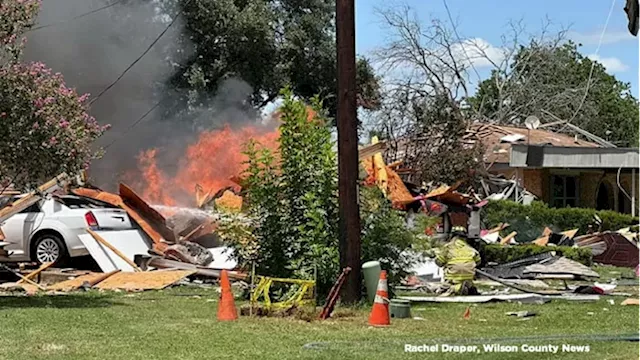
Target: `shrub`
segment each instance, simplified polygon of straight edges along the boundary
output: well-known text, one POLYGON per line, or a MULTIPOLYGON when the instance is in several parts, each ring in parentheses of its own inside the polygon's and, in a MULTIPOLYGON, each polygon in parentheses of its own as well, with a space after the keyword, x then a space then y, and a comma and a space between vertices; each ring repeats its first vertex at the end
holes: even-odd
POLYGON ((602 220, 602 230, 615 230, 637 224, 639 218, 611 211, 597 211, 593 209, 579 208, 550 208, 542 202, 534 202, 530 205, 524 205, 509 201, 493 201, 486 205, 483 211, 483 220, 486 227, 491 228, 505 222, 511 224, 504 232, 518 231, 517 241, 522 242, 532 241, 539 237, 546 226, 557 232, 579 228, 578 235, 583 234, 588 230, 589 225, 594 225, 594 215, 598 215, 602 220))
POLYGON ((567 246, 540 246, 533 244, 524 244, 516 246, 505 246, 498 244, 488 244, 483 247, 483 260, 484 264, 491 262, 501 264, 521 259, 526 257, 540 254, 552 251, 555 251, 557 255, 562 256, 588 266, 592 266, 592 254, 590 248, 575 248, 567 246))
POLYGON ((415 240, 413 233, 407 228, 403 213, 393 208, 391 202, 385 198, 381 190, 376 186, 360 187, 360 209, 362 225, 362 233, 361 237, 362 247, 362 262, 376 260, 381 263, 381 267, 389 272, 389 281, 394 284, 407 275, 407 271, 413 264, 414 258, 404 256, 403 252, 414 244, 415 240))
MULTIPOLYGON (((275 153, 250 140, 246 145, 245 152, 248 158, 245 183, 246 212, 255 222, 252 226, 260 249, 256 259, 258 274, 277 277, 292 277, 312 279, 315 273, 317 277, 317 295, 322 300, 339 275, 337 162, 329 129, 321 116, 321 106, 317 100, 314 104, 314 113, 310 113, 302 101, 295 100, 289 90, 285 90, 283 105, 280 110, 282 123, 280 129, 279 148, 275 153)), ((402 275, 408 264, 402 254, 411 244, 413 238, 411 233, 405 226, 403 216, 392 208, 389 202, 377 188, 361 188, 362 244, 362 260, 380 260, 385 268, 391 271, 392 281, 402 275)), ((236 242, 237 246, 244 247, 236 242)))

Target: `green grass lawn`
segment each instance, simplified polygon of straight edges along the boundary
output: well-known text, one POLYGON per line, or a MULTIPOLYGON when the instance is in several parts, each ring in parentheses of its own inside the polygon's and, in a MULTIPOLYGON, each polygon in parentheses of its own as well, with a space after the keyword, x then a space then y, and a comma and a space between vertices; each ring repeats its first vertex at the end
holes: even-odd
POLYGON ((121 293, 77 293, 64 296, 0 297, 0 359, 123 359, 313 359, 396 359, 400 358, 435 359, 479 358, 484 359, 638 359, 638 343, 570 338, 576 335, 617 335, 638 333, 638 307, 618 305, 623 298, 615 298, 616 304, 611 306, 605 298, 595 303, 583 303, 556 301, 542 305, 495 303, 471 306, 471 320, 461 318, 466 306, 461 304, 423 304, 412 307, 412 315, 425 318, 421 320, 406 319, 394 320, 389 328, 372 328, 367 325, 368 309, 336 309, 336 320, 307 322, 291 318, 256 318, 242 317, 236 322, 225 323, 216 321, 217 295, 216 290, 191 287, 178 287, 163 291, 131 294, 121 293), (556 354, 524 353, 487 353, 460 355, 449 353, 404 353, 404 344, 462 343, 478 344, 499 342, 478 340, 521 337, 557 336, 566 338, 501 341, 505 345, 540 344, 560 344, 589 345, 590 353, 560 353, 556 354), (538 315, 526 321, 506 316, 505 311, 534 310, 538 315))

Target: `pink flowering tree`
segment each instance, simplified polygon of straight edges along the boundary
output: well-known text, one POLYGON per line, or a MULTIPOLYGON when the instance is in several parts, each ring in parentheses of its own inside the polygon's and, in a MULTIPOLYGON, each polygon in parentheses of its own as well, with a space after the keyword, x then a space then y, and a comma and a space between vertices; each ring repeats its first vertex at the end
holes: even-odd
POLYGON ((5 65, 10 62, 17 60, 21 53, 25 41, 23 36, 24 32, 32 26, 35 18, 39 10, 41 1, 39 0, 0 0, 0 64, 5 65))
POLYGON ((92 143, 109 127, 99 125, 95 119, 88 114, 87 94, 81 95, 66 86, 60 73, 55 74, 42 63, 23 64, 19 62, 19 54, 24 43, 22 39, 24 30, 30 27, 39 7, 39 2, 31 0, 0 0, 0 52, 6 61, 0 62, 0 191, 5 186, 12 183, 18 189, 25 190, 37 186, 62 172, 73 174, 86 167, 92 159, 100 155, 100 151, 93 150, 92 143))

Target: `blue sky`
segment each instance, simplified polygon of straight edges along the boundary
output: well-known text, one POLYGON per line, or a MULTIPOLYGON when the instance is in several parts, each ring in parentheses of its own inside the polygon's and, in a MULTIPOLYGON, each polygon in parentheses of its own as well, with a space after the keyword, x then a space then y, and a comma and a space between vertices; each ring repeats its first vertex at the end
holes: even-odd
MULTIPOLYGON (((603 29, 613 0, 540 0, 536 1, 506 0, 446 0, 455 22, 459 24, 458 31, 461 38, 472 38, 481 39, 495 47, 501 47, 501 35, 509 33, 508 20, 522 20, 528 32, 538 33, 541 29, 543 21, 547 18, 553 22, 553 28, 570 27, 569 38, 584 44, 580 50, 583 54, 594 56, 603 29)), ((639 53, 638 38, 632 36, 627 29, 627 18, 623 10, 625 0, 616 0, 599 52, 597 56, 610 73, 614 74, 618 79, 631 84, 633 94, 637 99, 639 90, 638 75, 638 65, 639 53)), ((370 55, 372 50, 385 44, 386 32, 375 10, 391 7, 392 2, 376 0, 356 0, 356 47, 359 55, 370 55)), ((434 17, 448 22, 448 16, 442 0, 405 0, 404 3, 415 10, 420 20, 427 23, 434 17)), ((483 76, 489 69, 478 69, 483 76)))

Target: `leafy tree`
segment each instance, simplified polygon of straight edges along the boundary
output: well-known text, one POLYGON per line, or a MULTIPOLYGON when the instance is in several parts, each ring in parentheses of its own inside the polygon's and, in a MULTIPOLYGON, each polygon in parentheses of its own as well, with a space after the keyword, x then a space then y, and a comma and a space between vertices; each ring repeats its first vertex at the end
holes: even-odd
MULTIPOLYGON (((267 0, 179 0, 179 6, 185 18, 187 34, 195 49, 192 57, 173 79, 175 85, 179 88, 191 90, 190 102, 197 105, 206 96, 214 95, 224 80, 235 76, 245 81, 253 88, 249 103, 244 105, 260 108, 277 98, 281 88, 288 84, 296 95, 308 100, 319 93, 330 115, 335 115, 337 83, 336 76, 335 17, 335 0, 287 0, 283 1, 267 0)), ((357 65, 358 91, 359 104, 368 109, 376 108, 379 103, 379 81, 367 59, 359 58, 357 65)))
POLYGON ((469 98, 469 102, 474 110, 487 120, 503 124, 522 124, 528 115, 535 115, 547 122, 555 121, 559 119, 566 120, 600 137, 611 141, 620 146, 638 146, 638 100, 631 95, 630 84, 621 82, 607 72, 602 64, 582 55, 578 50, 580 45, 570 41, 559 45, 553 42, 532 41, 528 46, 521 46, 515 55, 508 74, 495 70, 490 78, 482 81, 475 95, 469 98))
POLYGON ((17 60, 23 48, 24 40, 22 36, 26 30, 32 26, 35 18, 39 10, 40 4, 40 0, 3 0, 0 4, 0 65, 6 65, 17 60))
MULTIPOLYGON (((247 212, 254 222, 253 226, 260 249, 256 257, 258 273, 272 276, 312 278, 314 270, 318 270, 318 295, 324 296, 335 280, 339 269, 338 241, 337 162, 330 133, 317 98, 313 103, 314 113, 310 112, 303 101, 294 99, 290 90, 283 91, 284 102, 281 110, 281 124, 278 152, 274 153, 250 141, 245 152, 249 159, 244 183, 247 212)), ((388 270, 392 270, 397 278, 408 263, 403 253, 412 243, 413 235, 406 227, 401 214, 394 210, 379 190, 363 189, 361 194, 363 225, 363 260, 380 259, 388 270)))
POLYGON ((91 148, 92 143, 109 126, 100 126, 87 112, 88 106, 86 102, 88 95, 79 95, 72 89, 67 88, 61 75, 55 74, 42 63, 20 64, 19 59, 23 44, 22 33, 32 25, 39 6, 39 1, 3 0, 0 4, 0 54, 2 58, 0 65, 0 150, 0 182, 5 186, 12 182, 17 188, 24 189, 38 185, 63 171, 73 173, 87 166, 90 160, 97 155, 91 148))
POLYGON ((258 149, 255 143, 249 142, 245 153, 249 157, 246 175, 246 197, 250 215, 257 219, 257 230, 261 251, 258 261, 258 271, 273 276, 297 276, 311 278, 317 267, 319 289, 327 288, 333 281, 338 268, 337 235, 338 208, 337 203, 337 162, 332 147, 330 132, 322 118, 316 113, 320 111, 320 103, 316 100, 314 104, 316 115, 309 119, 304 102, 294 99, 290 89, 283 91, 284 101, 281 110, 281 124, 278 153, 274 154, 265 149, 258 149))

